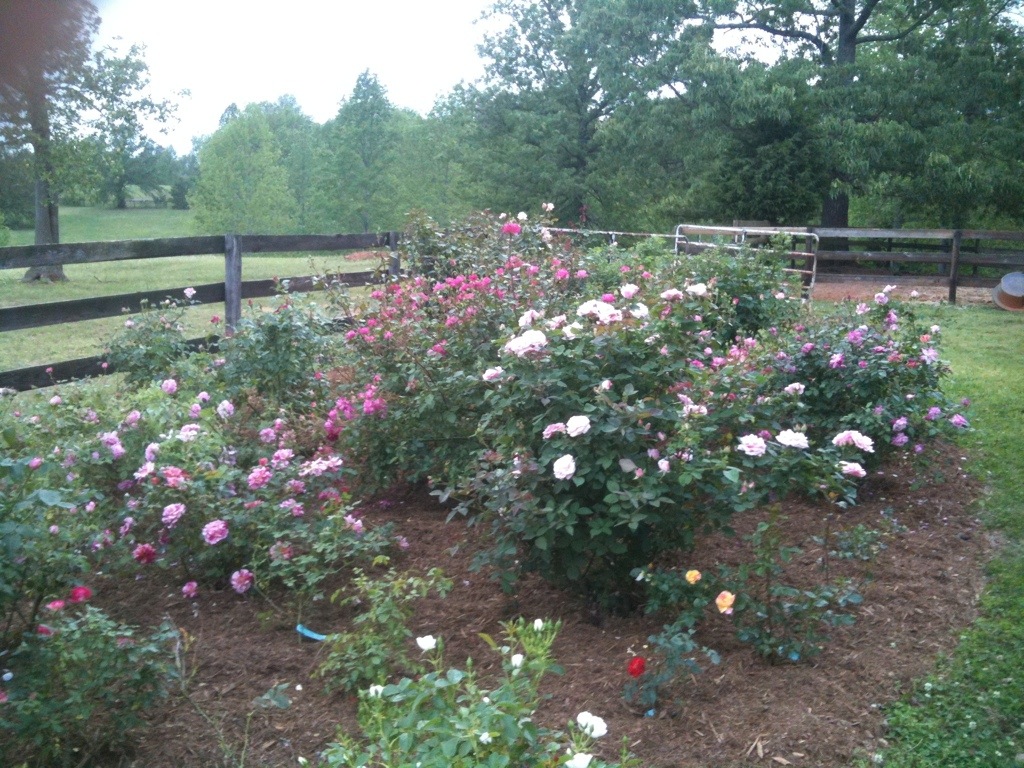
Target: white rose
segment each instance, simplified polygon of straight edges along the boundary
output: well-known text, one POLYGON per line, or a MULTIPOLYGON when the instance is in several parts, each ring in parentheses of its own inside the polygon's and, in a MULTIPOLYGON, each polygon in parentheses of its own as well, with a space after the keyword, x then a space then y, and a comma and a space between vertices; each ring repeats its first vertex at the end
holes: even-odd
POLYGON ((556 479, 563 480, 567 480, 573 477, 576 469, 575 461, 573 456, 569 454, 565 454, 555 461, 553 467, 553 472, 556 479))
POLYGON ((603 719, 588 712, 584 711, 577 716, 577 723, 582 731, 593 738, 600 738, 607 734, 608 730, 605 722, 603 719))
POLYGON ((436 646, 436 639, 430 635, 416 638, 416 644, 422 651, 427 652, 433 650, 436 646))
POLYGON ((579 436, 588 432, 591 427, 590 419, 584 415, 577 415, 569 418, 565 424, 567 434, 571 437, 579 436))

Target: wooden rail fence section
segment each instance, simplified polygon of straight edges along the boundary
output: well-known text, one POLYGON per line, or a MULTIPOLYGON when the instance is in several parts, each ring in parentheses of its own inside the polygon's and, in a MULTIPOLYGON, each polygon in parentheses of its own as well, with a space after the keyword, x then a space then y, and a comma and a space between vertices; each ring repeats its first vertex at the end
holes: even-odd
MULTIPOLYGON (((324 287, 308 276, 252 281, 242 281, 242 254, 294 252, 313 252, 390 249, 389 274, 399 273, 398 232, 364 234, 273 236, 222 236, 26 246, 0 248, 0 269, 15 269, 48 264, 78 264, 195 255, 223 255, 225 262, 225 281, 221 283, 194 286, 196 293, 192 300, 199 304, 225 302, 225 328, 234 328, 240 320, 242 299, 272 296, 286 286, 288 292, 306 292, 324 287)), ((146 304, 155 305, 172 295, 180 295, 184 287, 8 308, 0 308, 0 332, 19 330, 122 315, 125 308, 135 311, 146 304)), ((20 391, 49 385, 55 382, 112 373, 112 369, 102 367, 103 360, 98 357, 88 357, 0 372, 0 387, 20 391)), ((355 287, 371 284, 380 279, 379 273, 364 271, 326 276, 333 282, 355 287)))
MULTIPOLYGON (((1024 243, 1024 232, 1008 231, 932 229, 839 229, 812 227, 726 227, 680 224, 673 234, 656 236, 673 239, 678 253, 693 253, 724 243, 728 248, 779 234, 791 237, 792 250, 782 255, 786 259, 815 258, 816 264, 870 261, 876 262, 936 264, 947 271, 950 303, 954 303, 963 266, 1024 269, 1024 250, 991 245, 1024 243), (848 243, 843 250, 818 249, 819 241, 848 243), (870 246, 858 250, 853 245, 870 246)), ((225 282, 198 286, 193 300, 199 303, 225 303, 225 326, 232 329, 240 321, 242 299, 271 296, 287 281, 289 292, 316 290, 312 278, 302 277, 246 282, 241 279, 243 254, 390 249, 389 275, 398 277, 401 267, 397 232, 361 234, 270 236, 229 235, 0 248, 0 270, 52 264, 77 264, 196 255, 223 254, 225 261, 225 282)), ((146 292, 0 309, 0 332, 17 330, 122 315, 123 309, 158 303, 185 287, 146 292)), ((23 390, 50 385, 55 382, 113 372, 101 367, 102 359, 91 357, 0 372, 0 388, 23 390)), ((353 286, 370 285, 381 277, 376 272, 357 272, 330 276, 333 280, 353 286)), ((651 233, 557 230, 584 235, 651 237, 651 233)))
POLYGON ((795 227, 715 227, 681 224, 675 230, 676 250, 691 253, 711 247, 711 243, 695 242, 690 238, 708 236, 714 238, 728 237, 739 243, 750 237, 787 235, 806 244, 803 250, 786 256, 797 256, 804 252, 816 254, 818 266, 828 263, 859 262, 923 263, 939 265, 946 269, 949 302, 955 304, 958 284, 962 281, 960 273, 962 267, 1000 267, 1012 270, 1024 268, 1024 251, 1004 247, 982 250, 982 244, 1006 243, 1015 244, 1024 242, 1024 232, 1010 231, 944 229, 890 229, 795 227), (841 250, 813 249, 814 238, 824 241, 871 245, 876 247, 857 250, 848 247, 841 250))

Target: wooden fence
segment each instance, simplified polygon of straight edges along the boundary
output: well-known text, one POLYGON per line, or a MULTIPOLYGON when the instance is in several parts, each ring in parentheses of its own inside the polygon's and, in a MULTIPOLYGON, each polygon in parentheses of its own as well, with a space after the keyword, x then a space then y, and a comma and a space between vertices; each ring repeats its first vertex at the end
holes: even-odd
MULTIPOLYGON (((241 318, 242 299, 275 295, 284 285, 291 293, 318 289, 311 277, 296 277, 274 280, 242 281, 242 254, 290 252, 313 252, 382 249, 390 249, 389 273, 397 275, 400 269, 397 232, 375 234, 304 235, 294 236, 240 236, 236 235, 13 247, 0 248, 0 269, 13 269, 56 264, 78 264, 212 254, 224 256, 225 282, 194 286, 193 303, 225 303, 225 328, 233 329, 241 318)), ((172 295, 181 293, 184 287, 0 309, 0 332, 12 331, 121 315, 126 307, 133 311, 147 304, 155 305, 172 295)), ((0 372, 0 387, 21 391, 63 381, 115 372, 103 366, 101 357, 88 357, 0 372)), ((379 279, 379 273, 365 271, 330 275, 332 282, 356 287, 370 284, 379 279)))
MULTIPOLYGON (((937 265, 947 278, 950 302, 955 304, 958 284, 996 284, 998 279, 963 278, 962 268, 998 267, 1008 271, 1024 269, 1024 252, 1016 245, 1024 241, 1024 232, 971 230, 836 229, 808 227, 726 227, 681 224, 670 235, 655 235, 673 240, 678 253, 694 253, 720 244, 736 248, 780 234, 790 237, 791 250, 783 254, 784 259, 806 260, 805 271, 812 278, 824 265, 872 262, 937 265), (820 241, 844 246, 838 249, 819 249, 820 241)), ((386 248, 390 250, 389 274, 400 274, 397 233, 272 236, 217 236, 0 248, 0 270, 51 264, 75 264, 194 255, 223 254, 225 261, 225 282, 195 286, 194 302, 225 303, 225 326, 232 329, 240 320, 242 299, 273 295, 285 281, 242 281, 242 258, 244 253, 342 251, 386 248)), ((0 309, 0 332, 121 315, 124 308, 158 303, 181 288, 0 309)), ((102 359, 91 357, 0 372, 0 388, 25 390, 61 381, 113 372, 101 367, 102 359)), ((368 285, 380 277, 374 272, 356 272, 331 276, 335 281, 352 286, 368 285)), ((651 237, 650 233, 641 233, 563 229, 558 232, 611 237, 651 237)), ((309 277, 287 278, 288 290, 295 292, 316 289, 309 277)))
POLYGON ((1008 271, 1024 269, 1024 252, 1018 244, 1024 242, 1024 232, 1008 231, 944 229, 889 229, 798 227, 716 227, 682 224, 675 229, 675 247, 677 252, 693 253, 713 246, 700 240, 706 237, 721 242, 724 238, 736 247, 745 241, 783 235, 791 238, 793 251, 785 255, 789 258, 814 257, 816 272, 831 264, 846 264, 862 262, 882 262, 890 265, 913 264, 932 264, 937 266, 948 282, 948 302, 956 304, 958 285, 977 284, 996 284, 999 280, 966 278, 961 274, 964 267, 971 267, 976 274, 979 267, 997 267, 1008 271), (820 244, 840 244, 840 248, 819 248, 820 244))

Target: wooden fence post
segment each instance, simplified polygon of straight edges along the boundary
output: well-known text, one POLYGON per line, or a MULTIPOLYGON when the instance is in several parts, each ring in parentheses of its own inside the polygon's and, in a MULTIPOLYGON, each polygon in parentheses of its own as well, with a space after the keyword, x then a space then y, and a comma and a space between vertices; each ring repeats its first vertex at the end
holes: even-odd
POLYGON ((389 270, 389 276, 396 280, 400 275, 401 270, 400 257, 398 251, 398 233, 394 231, 388 232, 389 247, 391 251, 389 270))
POLYGON ((956 229, 953 233, 951 249, 949 277, 949 288, 948 299, 950 304, 956 304, 957 285, 962 234, 962 230, 956 229))
POLYGON ((225 235, 225 332, 228 337, 233 334, 241 318, 241 291, 242 261, 241 238, 237 235, 225 235))

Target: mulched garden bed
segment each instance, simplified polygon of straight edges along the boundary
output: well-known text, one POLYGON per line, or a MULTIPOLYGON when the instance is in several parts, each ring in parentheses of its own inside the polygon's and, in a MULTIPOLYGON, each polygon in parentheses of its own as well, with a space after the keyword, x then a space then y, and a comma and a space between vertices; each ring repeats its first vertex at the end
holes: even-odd
MULTIPOLYGON (((870 755, 885 744, 884 706, 909 691, 912 681, 934 670, 937 658, 953 649, 960 631, 972 621, 983 584, 983 569, 995 546, 970 507, 981 486, 963 472, 963 451, 954 444, 928 448, 924 464, 896 463, 862 481, 858 506, 846 511, 798 503, 783 507, 785 538, 806 550, 792 567, 807 574, 817 571, 823 551, 811 538, 822 535, 828 514, 834 529, 857 526, 887 531, 873 560, 833 560, 836 572, 868 578, 855 625, 834 630, 823 652, 809 662, 771 665, 736 640, 725 617, 709 614, 699 631, 700 642, 721 652, 721 663, 679 683, 653 717, 642 716, 622 700, 628 659, 644 654, 648 636, 660 630, 664 619, 648 616, 596 616, 581 599, 527 576, 515 596, 506 596, 486 574, 469 570, 474 553, 488 544, 487 528, 466 526, 461 517, 446 523, 447 512, 423 488, 403 489, 366 505, 366 523, 391 521, 412 545, 393 562, 399 569, 417 572, 440 566, 456 585, 446 599, 428 599, 419 606, 411 630, 444 638, 448 664, 461 667, 470 655, 483 676, 497 664, 478 632, 500 635, 500 622, 519 616, 557 618, 565 622, 553 650, 565 674, 545 677, 539 720, 558 728, 584 709, 607 719, 610 733, 600 745, 604 757, 614 759, 624 737, 645 766, 732 766, 743 765, 848 766, 855 755, 870 755)), ((95 600, 118 619, 149 627, 168 617, 184 632, 185 696, 178 688, 152 716, 134 754, 122 764, 147 768, 234 765, 253 766, 295 766, 300 755, 313 760, 340 727, 355 733, 355 698, 341 694, 326 695, 315 671, 321 659, 321 644, 301 640, 295 631, 296 616, 282 596, 236 595, 232 590, 206 590, 191 602, 181 596, 180 583, 161 571, 136 580, 97 579, 95 600), (280 683, 288 683, 289 709, 255 709, 253 700, 280 683)), ((739 555, 740 539, 709 540, 678 564, 708 570, 739 555)), ((347 612, 325 600, 315 604, 301 620, 322 633, 348 629, 347 612)), ((751 531, 760 518, 752 512, 736 523, 740 533, 751 531)))

